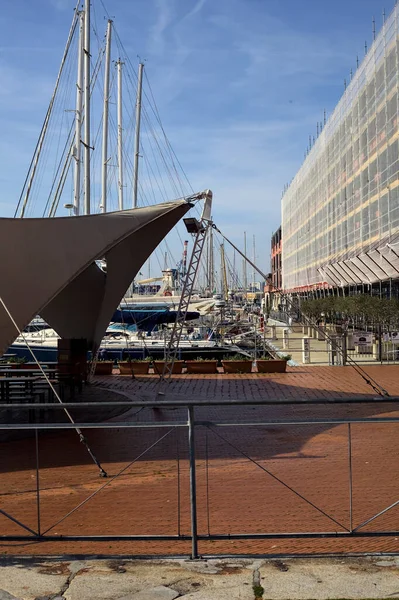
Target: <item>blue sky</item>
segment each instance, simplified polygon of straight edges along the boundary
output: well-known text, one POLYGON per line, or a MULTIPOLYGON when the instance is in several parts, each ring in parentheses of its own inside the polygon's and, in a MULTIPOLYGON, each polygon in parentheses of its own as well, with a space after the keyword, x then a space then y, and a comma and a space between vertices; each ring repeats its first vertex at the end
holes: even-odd
MULTIPOLYGON (((343 80, 356 65, 356 55, 363 56, 365 39, 370 45, 372 34, 372 15, 376 16, 377 30, 381 27, 383 6, 389 15, 393 0, 334 0, 160 0, 103 0, 133 63, 138 55, 146 59, 146 68, 166 132, 195 190, 210 188, 214 191, 214 218, 219 227, 241 245, 244 230, 256 235, 258 262, 267 269, 270 235, 280 224, 280 198, 283 185, 292 178, 302 162, 309 134, 316 134, 316 122, 322 120, 324 107, 330 114, 343 91, 343 80)), ((69 0, 16 0, 3 4, 0 16, 2 39, 0 45, 0 150, 1 214, 8 217, 13 213, 53 86, 70 23, 74 2, 69 0)), ((93 0, 95 7, 94 23, 102 33, 105 28, 104 11, 99 0, 93 0)))

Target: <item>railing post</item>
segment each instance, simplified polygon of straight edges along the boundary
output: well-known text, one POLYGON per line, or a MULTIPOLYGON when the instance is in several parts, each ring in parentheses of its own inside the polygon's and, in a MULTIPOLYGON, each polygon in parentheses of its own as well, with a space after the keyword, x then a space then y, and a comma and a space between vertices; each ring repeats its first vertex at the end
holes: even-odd
POLYGON ((351 429, 351 425, 352 424, 348 423, 348 454, 349 488, 349 503, 350 531, 352 534, 353 530, 353 486, 352 463, 352 446, 351 429))
POLYGON ((190 483, 190 497, 191 519, 191 526, 192 546, 191 559, 197 559, 198 557, 197 522, 196 488, 196 472, 195 449, 195 436, 194 413, 194 407, 190 406, 188 409, 188 430, 189 452, 190 483))
POLYGON ((310 338, 305 336, 302 340, 302 362, 305 364, 310 364, 311 360, 310 359, 310 338))
POLYGON ((342 347, 341 345, 342 353, 342 365, 345 366, 346 366, 347 362, 347 334, 345 331, 342 335, 341 339, 342 347))
POLYGON ((36 498, 37 520, 37 530, 39 537, 41 534, 41 530, 40 507, 40 480, 39 453, 38 429, 36 427, 35 432, 35 445, 36 467, 36 498))
POLYGON ((378 343, 378 360, 381 364, 382 362, 382 330, 380 322, 378 325, 377 337, 378 343))

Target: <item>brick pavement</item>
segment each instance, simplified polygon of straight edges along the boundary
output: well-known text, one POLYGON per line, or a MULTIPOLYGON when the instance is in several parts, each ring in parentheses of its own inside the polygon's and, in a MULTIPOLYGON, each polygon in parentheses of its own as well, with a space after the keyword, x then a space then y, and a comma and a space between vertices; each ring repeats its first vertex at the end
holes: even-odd
MULTIPOLYGON (((165 389, 169 395, 190 398, 216 398, 222 401, 231 398, 249 401, 253 399, 286 399, 298 401, 302 399, 318 399, 375 397, 376 393, 352 367, 338 367, 320 366, 316 368, 302 365, 298 367, 288 367, 286 374, 241 374, 229 375, 220 373, 216 375, 191 375, 185 374, 174 376, 165 389)), ((160 379, 154 375, 140 376, 133 380, 130 376, 115 376, 109 377, 96 377, 98 385, 115 390, 120 390, 138 396, 142 394, 155 394, 160 379)), ((368 365, 362 367, 364 374, 378 382, 392 395, 399 395, 399 365, 368 365)))
MULTIPOLYGON (((221 428, 198 426, 196 435, 198 504, 198 525, 200 534, 215 533, 330 531, 342 532, 349 526, 348 445, 348 426, 315 424, 298 426, 241 427, 221 428), (251 462, 240 451, 255 461, 251 462)), ((375 398, 375 393, 351 368, 299 367, 280 375, 254 375, 175 376, 166 391, 178 399, 190 398, 227 400, 235 398, 247 401, 247 406, 197 407, 195 416, 200 420, 236 420, 328 418, 380 415, 398 416, 396 403, 387 401, 364 404, 330 405, 331 398, 375 398), (322 399, 327 403, 320 405, 249 406, 251 400, 263 398, 322 399)), ((50 531, 59 534, 190 534, 187 430, 175 427, 162 441, 80 508, 50 531)), ((41 434, 39 446, 42 532, 50 527, 109 480, 99 479, 97 470, 73 431, 41 434)), ((395 477, 399 451, 397 425, 391 424, 352 424, 353 474, 353 522, 355 526, 398 500, 398 483, 395 477)), ((146 407, 140 410, 136 408, 113 419, 116 430, 86 430, 90 445, 110 475, 115 475, 170 430, 156 428, 156 424, 186 417, 184 409, 162 410, 146 407), (154 422, 154 428, 134 430, 118 428, 118 421, 154 422)), ((34 529, 37 519, 34 462, 34 440, 29 439, 0 444, 0 508, 34 529)), ((260 553, 265 554, 385 551, 399 551, 398 538, 392 538, 246 541, 200 542, 200 553, 260 553)), ((189 543, 179 542, 30 543, 0 544, 0 552, 18 554, 100 553, 117 554, 177 554, 189 552, 189 543)), ((121 391, 133 398, 154 393, 157 384, 156 377, 144 376, 134 380, 127 376, 97 379, 98 387, 121 391)), ((390 394, 399 396, 399 366, 373 366, 367 368, 368 375, 380 381, 390 394)), ((386 529, 399 530, 397 506, 368 526, 375 531, 386 529)), ((23 533, 22 529, 0 514, 1 533, 23 533)))

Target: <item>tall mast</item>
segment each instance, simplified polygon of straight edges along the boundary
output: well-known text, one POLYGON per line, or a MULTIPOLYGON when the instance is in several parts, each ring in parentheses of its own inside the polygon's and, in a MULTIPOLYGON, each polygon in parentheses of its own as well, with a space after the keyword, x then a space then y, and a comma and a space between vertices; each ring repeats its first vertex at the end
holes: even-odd
POLYGON ((222 289, 223 299, 228 302, 228 283, 227 278, 226 263, 225 259, 224 242, 223 242, 220 247, 221 253, 221 259, 222 281, 222 289))
POLYGON ((103 108, 102 156, 102 212, 107 212, 107 174, 108 152, 108 128, 109 106, 110 80, 110 55, 111 47, 112 25, 112 20, 108 20, 107 27, 105 57, 104 89, 103 108))
POLYGON ((90 51, 90 0, 85 0, 85 6, 84 15, 85 13, 84 28, 84 108, 85 112, 84 127, 84 202, 85 214, 90 214, 90 128, 90 78, 91 80, 90 63, 91 58, 90 51))
POLYGON ((138 173, 139 157, 140 135, 141 113, 142 84, 142 80, 143 74, 144 64, 140 62, 138 70, 138 84, 137 88, 136 109, 136 120, 135 141, 134 164, 134 171, 133 194, 133 208, 137 208, 137 199, 138 173))
POLYGON ((205 267, 204 271, 205 279, 205 286, 204 284, 205 289, 211 290, 210 289, 209 274, 209 229, 207 235, 207 240, 205 250, 205 267))
MULTIPOLYGON (((245 298, 247 298, 247 264, 245 259, 243 262, 243 278, 245 298)), ((245 258, 247 253, 246 246, 246 232, 244 232, 244 252, 245 258)))
POLYGON ((81 175, 81 141, 82 119, 83 93, 83 51, 84 29, 84 14, 82 10, 79 14, 79 27, 78 50, 78 67, 76 89, 75 129, 75 135, 73 151, 73 157, 75 161, 74 168, 74 214, 79 216, 80 210, 80 197, 81 175))
POLYGON ((118 145, 117 143, 118 151, 118 206, 119 210, 123 210, 123 167, 122 144, 122 134, 123 130, 122 117, 122 66, 123 64, 120 59, 116 62, 117 68, 117 117, 118 145))
POLYGON ((208 267, 209 281, 209 285, 211 293, 215 292, 214 271, 214 264, 213 241, 213 229, 209 227, 209 249, 208 258, 209 262, 208 267))
MULTIPOLYGON (((256 262, 256 254, 255 239, 255 235, 253 235, 253 259, 254 265, 256 262)), ((256 273, 254 269, 253 272, 253 290, 251 291, 255 292, 256 277, 256 273)))
POLYGON ((236 281, 237 281, 236 266, 236 253, 234 249, 233 254, 233 264, 232 283, 232 287, 233 291, 236 291, 237 286, 238 288, 236 281))

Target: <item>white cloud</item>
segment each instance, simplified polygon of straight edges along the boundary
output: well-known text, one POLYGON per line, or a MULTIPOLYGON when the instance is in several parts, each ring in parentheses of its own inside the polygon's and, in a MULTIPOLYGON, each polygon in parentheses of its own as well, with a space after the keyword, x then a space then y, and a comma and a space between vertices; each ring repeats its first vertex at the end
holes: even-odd
POLYGON ((194 16, 201 11, 204 7, 207 0, 198 0, 198 1, 194 6, 183 18, 180 22, 181 22, 194 16))
POLYGON ((156 13, 156 18, 155 22, 151 27, 148 34, 148 50, 153 56, 162 55, 168 42, 166 38, 165 33, 168 28, 174 20, 175 10, 174 11, 175 4, 174 0, 155 0, 154 4, 156 13))

